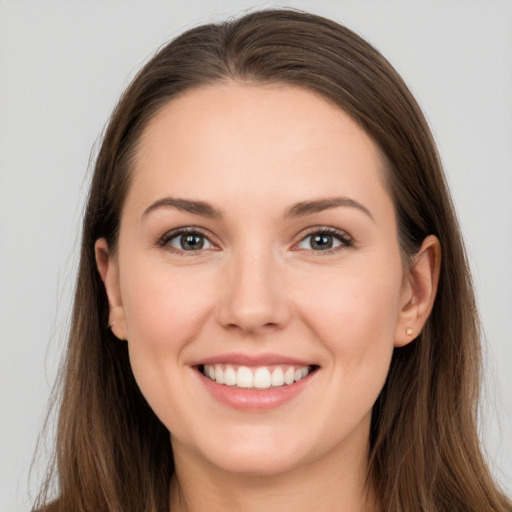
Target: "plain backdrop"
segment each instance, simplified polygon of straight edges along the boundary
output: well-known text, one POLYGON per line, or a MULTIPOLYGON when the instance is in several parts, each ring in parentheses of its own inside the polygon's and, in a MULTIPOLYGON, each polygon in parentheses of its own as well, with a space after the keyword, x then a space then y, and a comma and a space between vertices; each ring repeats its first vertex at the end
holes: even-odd
POLYGON ((512 3, 506 0, 396 1, 389 0, 260 2, 195 0, 181 1, 29 1, 0 1, 0 512, 18 512, 30 510, 30 494, 36 490, 45 467, 45 450, 28 478, 36 442, 65 341, 79 245, 79 225, 87 186, 90 154, 117 99, 136 71, 161 44, 184 30, 198 24, 235 15, 255 6, 288 5, 325 15, 352 28, 375 45, 398 69, 425 110, 440 150, 466 240, 486 333, 486 382, 481 425, 484 443, 496 478, 512 493, 512 242, 512 3))

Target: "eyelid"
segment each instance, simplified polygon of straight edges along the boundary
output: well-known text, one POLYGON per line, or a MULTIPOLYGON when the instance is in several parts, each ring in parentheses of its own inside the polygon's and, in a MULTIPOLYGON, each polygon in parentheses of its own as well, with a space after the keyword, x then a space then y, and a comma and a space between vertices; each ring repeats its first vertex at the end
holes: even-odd
POLYGON ((168 247, 172 247, 172 249, 167 249, 171 252, 180 253, 196 254, 203 251, 210 250, 219 250, 219 244, 213 241, 211 233, 204 229, 197 226, 183 226, 168 231, 157 240, 157 245, 163 248, 168 247), (209 243, 214 247, 206 249, 200 249, 196 251, 184 251, 168 245, 172 239, 185 234, 199 234, 209 241, 209 243))
POLYGON ((292 245, 292 250, 299 251, 307 251, 313 253, 320 254, 318 255, 333 253, 352 247, 355 242, 354 238, 346 231, 330 226, 323 226, 319 225, 310 227, 303 231, 297 236, 298 240, 292 245), (298 248, 298 245, 308 237, 315 234, 326 234, 335 237, 342 242, 340 245, 336 247, 323 250, 304 249, 298 248))

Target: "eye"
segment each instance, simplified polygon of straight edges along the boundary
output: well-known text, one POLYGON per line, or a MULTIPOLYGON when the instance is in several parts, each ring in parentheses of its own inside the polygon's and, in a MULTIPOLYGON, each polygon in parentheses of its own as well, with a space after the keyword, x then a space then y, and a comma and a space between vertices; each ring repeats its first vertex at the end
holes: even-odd
POLYGON ((203 234, 201 232, 189 230, 181 230, 179 231, 175 231, 165 235, 161 241, 161 245, 170 248, 176 252, 194 252, 204 250, 213 249, 214 247, 210 240, 203 234))
POLYGON ((312 232, 303 238, 297 245, 298 249, 317 251, 318 252, 335 250, 339 248, 348 247, 352 245, 352 241, 348 235, 341 231, 332 228, 330 229, 323 229, 312 232))

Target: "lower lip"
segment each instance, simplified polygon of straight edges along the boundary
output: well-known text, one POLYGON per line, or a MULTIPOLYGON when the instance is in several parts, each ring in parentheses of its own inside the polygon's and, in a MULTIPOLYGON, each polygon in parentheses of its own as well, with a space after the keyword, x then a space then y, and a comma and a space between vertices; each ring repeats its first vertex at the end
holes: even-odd
POLYGON ((210 394, 218 401, 235 409, 247 411, 262 411, 274 409, 279 407, 290 401, 302 392, 309 383, 315 372, 309 374, 304 378, 292 384, 278 387, 260 390, 254 389, 244 389, 233 386, 228 386, 223 384, 219 384, 205 376, 198 370, 196 370, 203 384, 210 394))

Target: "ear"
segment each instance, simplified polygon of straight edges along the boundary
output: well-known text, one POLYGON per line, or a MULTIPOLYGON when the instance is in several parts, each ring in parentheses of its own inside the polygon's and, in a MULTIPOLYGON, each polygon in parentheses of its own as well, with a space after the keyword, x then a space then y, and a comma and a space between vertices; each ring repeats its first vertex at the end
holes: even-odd
POLYGON ((404 283, 401 298, 401 308, 399 314, 395 336, 395 347, 404 346, 417 337, 423 328, 431 312, 438 286, 441 262, 441 247, 438 238, 430 234, 424 241, 419 251, 413 258, 411 267, 404 279, 404 283))
POLYGON ((95 255, 97 267, 105 287, 109 304, 109 323, 114 334, 118 338, 122 340, 126 339, 126 326, 125 315, 121 297, 119 282, 119 272, 117 259, 110 253, 107 241, 103 238, 96 240, 95 247, 95 255))

